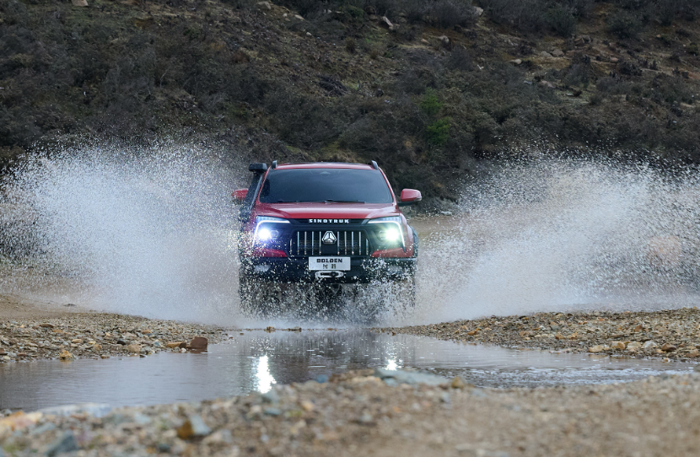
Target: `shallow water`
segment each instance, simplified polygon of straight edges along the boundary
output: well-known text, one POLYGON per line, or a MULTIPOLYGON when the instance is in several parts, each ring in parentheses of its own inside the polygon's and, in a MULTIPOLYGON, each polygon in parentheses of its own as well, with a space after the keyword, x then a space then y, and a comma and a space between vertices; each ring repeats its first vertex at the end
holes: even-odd
POLYGON ((678 374, 692 371, 695 365, 677 362, 665 363, 656 360, 614 359, 583 354, 554 354, 543 351, 512 350, 497 347, 462 344, 415 336, 380 334, 369 330, 349 329, 336 331, 318 330, 305 330, 301 332, 273 332, 255 331, 231 334, 231 339, 224 343, 210 346, 208 353, 198 354, 163 353, 146 358, 131 357, 96 360, 83 359, 71 362, 45 361, 0 365, 0 408, 32 410, 60 405, 87 402, 105 403, 115 406, 156 404, 193 401, 245 394, 252 391, 268 391, 272 385, 306 381, 348 370, 379 367, 390 368, 413 368, 430 371, 447 376, 459 375, 477 386, 500 387, 622 382, 640 379, 651 375, 678 374))

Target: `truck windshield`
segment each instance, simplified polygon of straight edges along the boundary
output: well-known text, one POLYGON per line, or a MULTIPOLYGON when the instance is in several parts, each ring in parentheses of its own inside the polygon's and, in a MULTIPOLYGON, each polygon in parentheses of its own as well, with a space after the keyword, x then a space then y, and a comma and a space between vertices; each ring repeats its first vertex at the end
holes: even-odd
POLYGON ((393 199, 389 188, 380 170, 337 169, 329 168, 315 168, 309 169, 270 170, 261 190, 259 201, 263 203, 323 202, 346 203, 392 203, 393 199))

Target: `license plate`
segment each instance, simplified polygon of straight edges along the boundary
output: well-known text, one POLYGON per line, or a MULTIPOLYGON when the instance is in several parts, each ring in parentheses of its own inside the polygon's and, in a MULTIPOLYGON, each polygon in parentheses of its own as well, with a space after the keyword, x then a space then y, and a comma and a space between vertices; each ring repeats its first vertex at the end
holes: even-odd
POLYGON ((309 257, 309 270, 314 271, 349 271, 351 268, 351 257, 309 257))

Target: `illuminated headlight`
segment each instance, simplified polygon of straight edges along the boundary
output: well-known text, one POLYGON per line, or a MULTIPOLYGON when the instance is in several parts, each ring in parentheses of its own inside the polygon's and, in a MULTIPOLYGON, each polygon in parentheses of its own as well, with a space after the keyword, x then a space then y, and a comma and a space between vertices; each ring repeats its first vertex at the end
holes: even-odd
POLYGON ((257 240, 262 241, 270 241, 276 239, 279 235, 279 231, 275 230, 270 230, 269 228, 263 227, 258 230, 257 236, 257 240))
POLYGON ((380 241, 387 244, 404 246, 404 242, 402 226, 402 222, 400 217, 387 217, 370 220, 369 224, 383 224, 377 235, 380 241))
POLYGON ((381 241, 391 243, 395 243, 401 239, 401 233, 398 228, 393 227, 389 227, 385 230, 381 231, 378 235, 381 241))
POLYGON ((256 219, 256 227, 254 237, 256 242, 264 242, 273 241, 279 237, 280 233, 279 231, 274 229, 272 224, 289 224, 290 222, 285 219, 275 217, 263 216, 258 216, 256 219))

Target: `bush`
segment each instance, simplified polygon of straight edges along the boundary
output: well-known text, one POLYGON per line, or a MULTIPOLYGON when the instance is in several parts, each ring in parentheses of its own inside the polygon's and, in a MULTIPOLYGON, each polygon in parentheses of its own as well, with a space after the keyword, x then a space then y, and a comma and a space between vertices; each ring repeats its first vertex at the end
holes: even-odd
POLYGON ((641 22, 636 15, 623 11, 618 11, 609 17, 607 27, 608 25, 608 31, 619 38, 623 39, 636 37, 638 31, 641 27, 641 22))
POLYGON ((421 111, 427 115, 431 117, 435 116, 439 113, 443 106, 434 90, 428 89, 425 94, 420 104, 421 111))
POLYGON ((456 26, 466 26, 473 25, 477 18, 476 11, 470 1, 460 0, 437 0, 431 4, 428 13, 430 22, 439 27, 444 28, 452 28, 456 26))
POLYGON ((431 144, 438 146, 442 145, 448 140, 449 136, 450 128, 452 119, 448 117, 440 119, 429 125, 426 128, 427 141, 431 144))
POLYGON ((564 37, 568 37, 574 34, 576 26, 576 19, 574 16, 572 9, 560 5, 556 5, 547 11, 546 20, 549 27, 558 35, 564 37))
POLYGON ((345 48, 347 52, 351 53, 355 53, 356 49, 356 41, 355 39, 351 37, 347 37, 345 40, 345 48))

